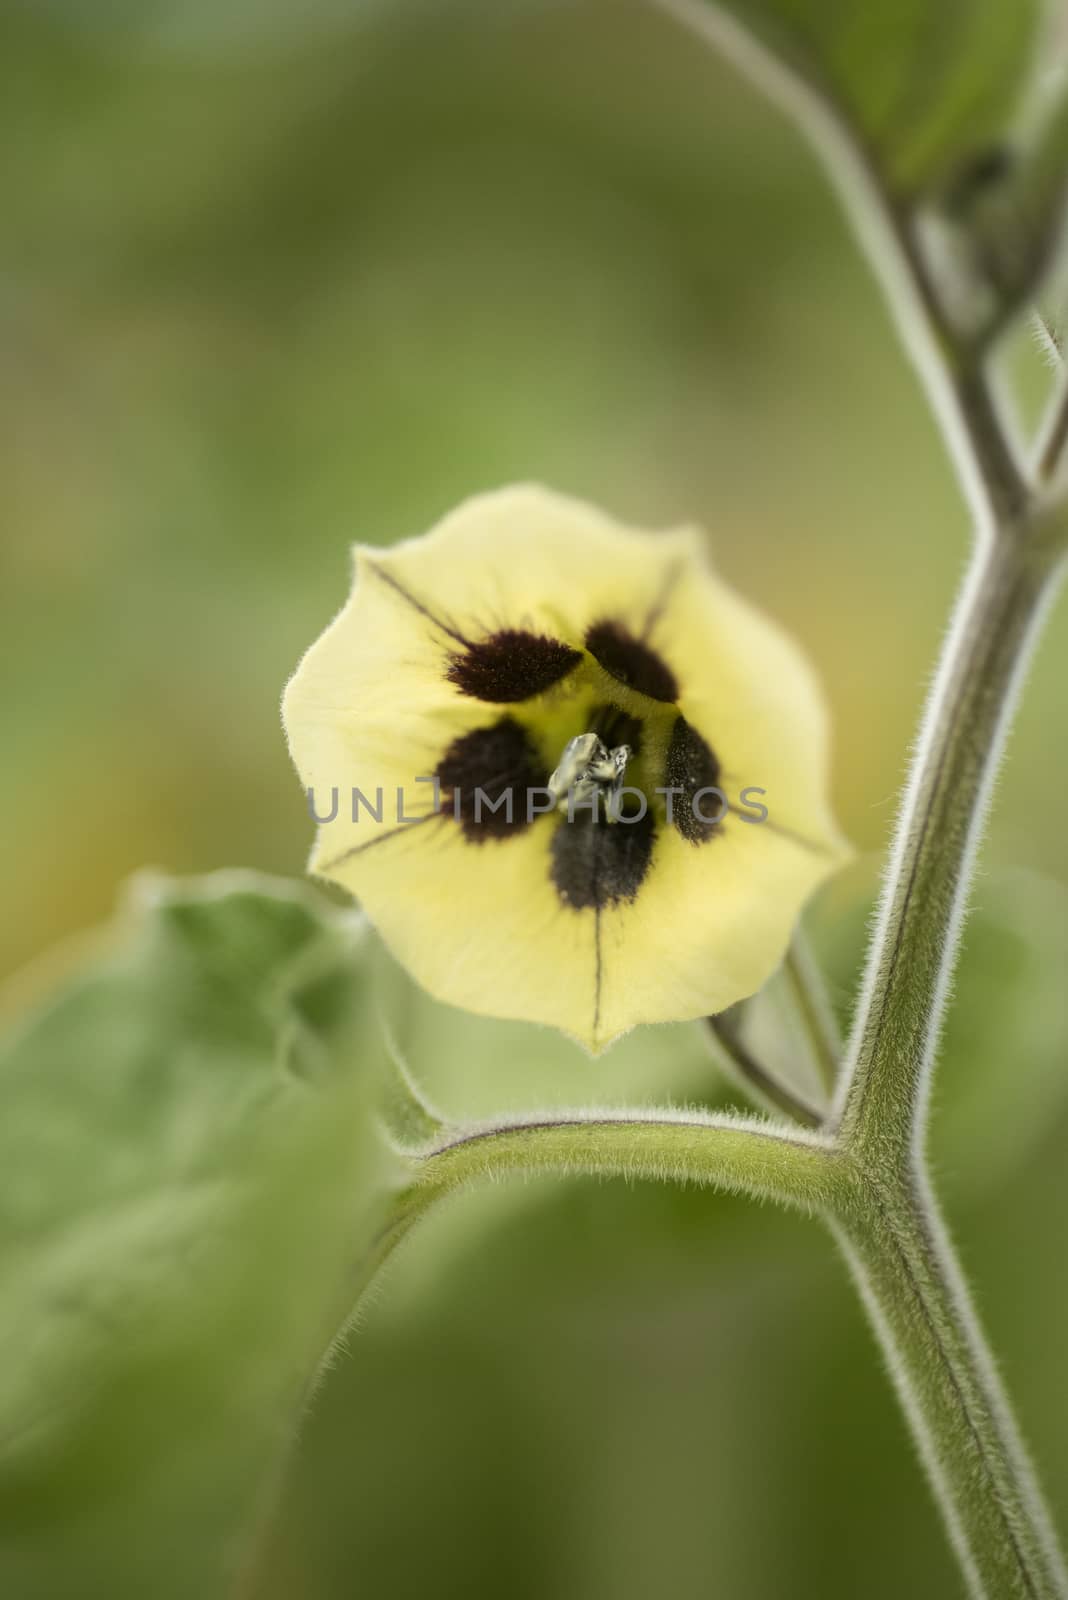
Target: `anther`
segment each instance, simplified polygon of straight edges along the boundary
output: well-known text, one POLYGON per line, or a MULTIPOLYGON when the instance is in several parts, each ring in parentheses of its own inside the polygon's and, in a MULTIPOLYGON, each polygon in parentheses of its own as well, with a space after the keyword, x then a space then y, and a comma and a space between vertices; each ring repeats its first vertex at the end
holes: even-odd
POLYGON ((630 746, 625 744, 611 749, 593 732, 588 732, 571 739, 565 747, 559 764, 550 777, 548 787, 559 808, 584 805, 597 796, 605 798, 608 820, 615 820, 613 802, 622 786, 624 774, 632 753, 630 746))

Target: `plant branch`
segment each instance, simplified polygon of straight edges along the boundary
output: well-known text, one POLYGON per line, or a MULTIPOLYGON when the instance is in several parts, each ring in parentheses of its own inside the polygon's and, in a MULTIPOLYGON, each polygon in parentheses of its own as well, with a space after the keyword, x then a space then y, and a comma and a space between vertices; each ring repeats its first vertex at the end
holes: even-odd
POLYGON ((1063 363, 1062 339, 1058 330, 1041 310, 1036 309, 1032 314, 1031 322, 1036 339, 1049 366, 1055 371, 1060 369, 1063 363))
POLYGON ((874 1324, 903 1407, 909 1419, 971 1593, 994 1600, 1061 1600, 1068 1591, 1068 1576, 1028 1458, 972 1308, 968 1290, 924 1179, 912 1176, 886 1190, 863 1178, 850 1215, 834 1226, 874 1324))
POLYGON ((256 1508, 236 1556, 234 1577, 229 1592, 232 1600, 252 1600, 262 1592, 274 1521, 283 1490, 291 1472, 298 1449, 303 1420, 315 1396, 335 1362, 337 1352, 360 1313, 366 1296, 371 1292, 380 1272, 432 1203, 433 1194, 418 1191, 409 1185, 381 1194, 380 1224, 368 1246, 359 1251, 339 1288, 334 1306, 324 1319, 321 1358, 309 1374, 294 1415, 294 1425, 264 1479, 256 1508))
POLYGON ((1027 541, 1002 538, 979 544, 949 633, 916 752, 891 855, 836 1116, 847 1145, 880 1150, 880 1160, 906 1165, 922 1132, 928 1075, 955 961, 978 842, 1013 706, 1052 587, 1050 563, 1027 541))
POLYGON ((1034 474, 1040 485, 1048 484, 1058 477, 1068 457, 1068 370, 1062 362, 1056 376, 1055 390, 1041 428, 1035 455, 1034 474))
POLYGON ((837 190, 897 324, 902 341, 915 366, 947 444, 978 529, 989 531, 1018 517, 1027 500, 1027 483, 1005 431, 980 344, 968 348, 956 339, 916 237, 910 210, 886 191, 871 153, 864 147, 829 86, 805 80, 780 61, 714 0, 655 0, 660 7, 707 40, 787 114, 808 136, 837 190))
POLYGON ((839 1167, 830 1143, 818 1135, 764 1121, 697 1112, 675 1113, 657 1110, 557 1113, 506 1120, 456 1132, 425 1151, 417 1163, 416 1183, 438 1195, 476 1180, 530 1172, 609 1175, 709 1185, 728 1192, 772 1199, 805 1212, 821 1212, 836 1203, 839 1167))
POLYGON ((1038 440, 1034 454, 1033 477, 1041 489, 1047 486, 1058 476, 1068 457, 1068 367, 1065 362, 1062 336, 1040 310, 1035 309, 1031 318, 1033 330, 1048 364, 1055 376, 1053 392, 1040 426, 1038 440))
POLYGON ((798 927, 784 960, 783 971, 824 1088, 829 1098, 834 1093, 842 1056, 842 1043, 823 977, 802 929, 798 927))

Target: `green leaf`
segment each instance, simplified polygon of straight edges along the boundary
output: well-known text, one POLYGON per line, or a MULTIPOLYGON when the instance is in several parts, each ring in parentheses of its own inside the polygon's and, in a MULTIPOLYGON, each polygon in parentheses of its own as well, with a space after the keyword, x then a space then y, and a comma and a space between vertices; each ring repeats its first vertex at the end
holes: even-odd
POLYGON ((143 881, 115 939, 0 1045, 0 1591, 26 1600, 153 1595, 153 1600, 230 1594, 319 1361, 349 1311, 376 1236, 391 1214, 394 1175, 369 1111, 382 1056, 367 1000, 365 925, 305 893, 250 876, 226 874, 189 884, 143 881))
MULTIPOLYGON (((897 195, 915 195, 958 163, 1000 137, 1029 78, 1044 8, 1037 0, 866 0, 707 0, 715 34, 724 15, 734 20, 851 125, 897 195)), ((730 50, 732 41, 724 30, 723 42, 730 50)), ((697 16, 696 8, 685 7, 685 15, 697 16)))

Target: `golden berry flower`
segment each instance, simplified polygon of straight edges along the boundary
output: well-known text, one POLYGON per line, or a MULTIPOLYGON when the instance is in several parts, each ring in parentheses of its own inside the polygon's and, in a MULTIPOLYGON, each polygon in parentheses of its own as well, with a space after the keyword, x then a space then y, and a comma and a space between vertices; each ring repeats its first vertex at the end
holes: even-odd
POLYGON ((309 869, 355 893, 396 957, 437 998, 480 1013, 555 1025, 596 1051, 633 1025, 711 1015, 756 991, 780 962, 805 899, 847 854, 828 806, 828 723, 819 687, 795 643, 710 571, 696 531, 651 534, 622 526, 592 507, 537 487, 516 487, 468 500, 426 535, 383 550, 357 546, 354 587, 345 608, 306 654, 285 692, 283 714, 291 751, 319 825, 309 869))

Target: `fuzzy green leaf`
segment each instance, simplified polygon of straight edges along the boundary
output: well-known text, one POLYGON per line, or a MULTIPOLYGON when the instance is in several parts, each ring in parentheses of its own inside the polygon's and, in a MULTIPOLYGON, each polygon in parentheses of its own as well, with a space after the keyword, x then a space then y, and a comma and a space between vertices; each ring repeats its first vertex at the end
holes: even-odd
POLYGON ((310 895, 248 876, 228 874, 190 884, 143 883, 119 936, 0 1046, 0 1591, 24 1600, 152 1595, 156 1600, 229 1595, 319 1360, 349 1310, 361 1268, 391 1206, 387 1157, 374 1138, 369 1103, 382 1052, 367 1019, 363 926, 310 895))

